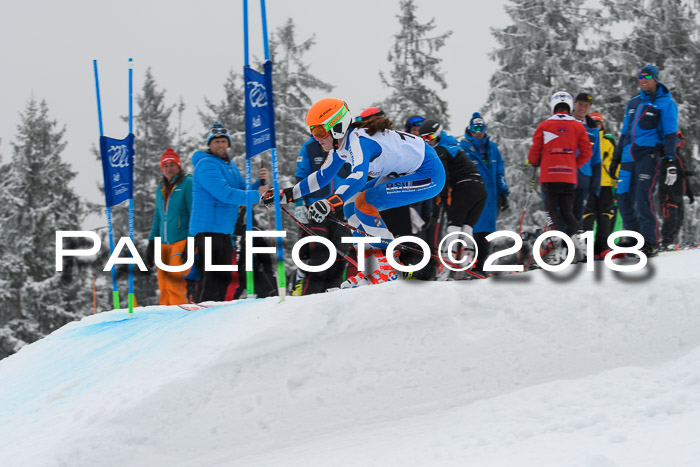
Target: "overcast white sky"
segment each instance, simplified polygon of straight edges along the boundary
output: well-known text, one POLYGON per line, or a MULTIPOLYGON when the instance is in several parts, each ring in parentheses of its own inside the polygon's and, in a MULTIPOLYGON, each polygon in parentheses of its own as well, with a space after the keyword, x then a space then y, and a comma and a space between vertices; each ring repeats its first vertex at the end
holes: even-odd
MULTIPOLYGON (((92 60, 98 59, 105 134, 116 137, 126 136, 128 128, 118 117, 128 113, 128 57, 134 58, 134 91, 140 91, 146 67, 150 66, 158 83, 166 89, 169 102, 174 103, 181 95, 189 107, 183 127, 200 129, 195 109, 202 106, 204 96, 217 101, 223 97, 223 83, 229 70, 241 71, 243 61, 242 0, 205 2, 182 0, 131 0, 109 1, 83 0, 27 0, 5 2, 0 17, 0 60, 3 66, 0 76, 0 151, 3 161, 9 161, 20 113, 31 95, 47 101, 52 117, 67 126, 65 158, 78 173, 75 185, 80 195, 99 201, 97 182, 102 175, 99 164, 90 153, 90 146, 97 143, 99 137, 92 60)), ((297 40, 303 40, 315 33, 317 45, 306 55, 310 70, 325 81, 335 85, 334 96, 345 99, 355 112, 384 97, 387 91, 380 83, 378 72, 390 70, 386 57, 399 26, 397 18, 399 0, 312 1, 306 0, 267 0, 266 5, 270 33, 291 16, 297 26, 297 40), (347 53, 352 46, 358 53, 347 53)), ((453 34, 440 54, 449 87, 442 94, 448 102, 452 119, 449 126, 454 134, 460 135, 472 113, 485 103, 489 79, 496 66, 486 55, 496 46, 488 28, 505 26, 510 23, 503 7, 505 0, 458 2, 451 0, 417 0, 418 14, 422 22, 435 18, 438 32, 452 30, 453 34)), ((251 53, 263 57, 258 0, 250 0, 251 53)))

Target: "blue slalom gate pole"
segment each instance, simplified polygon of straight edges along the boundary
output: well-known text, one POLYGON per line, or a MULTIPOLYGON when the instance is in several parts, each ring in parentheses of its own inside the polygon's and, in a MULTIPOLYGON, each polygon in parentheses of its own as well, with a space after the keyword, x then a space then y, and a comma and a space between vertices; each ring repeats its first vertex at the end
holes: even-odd
MULTIPOLYGON (((96 58, 93 62, 97 102, 100 137, 104 136, 100 95, 97 62, 96 58)), ((118 287, 115 266, 113 265, 111 269, 113 292, 113 303, 114 309, 118 309, 120 306, 118 287)), ((111 206, 106 206, 106 212, 108 224, 110 255, 114 252, 113 232, 111 210, 111 206)))
MULTIPOLYGON (((247 0, 243 0, 244 13, 243 17, 244 21, 244 63, 245 67, 249 67, 249 53, 248 30, 248 4, 247 0)), ((246 289, 248 298, 255 298, 254 273, 251 266, 250 270, 246 270, 246 289)), ((251 190, 252 186, 252 171, 251 160, 246 156, 245 167, 245 174, 246 190, 251 190)), ((252 231, 252 223, 253 219, 252 204, 247 200, 246 209, 246 231, 252 231)))
MULTIPOLYGON (((133 134, 133 59, 129 57, 129 69, 128 73, 129 85, 129 114, 128 118, 129 126, 129 135, 133 134)), ((134 266, 131 262, 129 265, 128 292, 128 305, 129 313, 133 313, 134 303, 134 277, 133 270, 134 266)), ((128 214, 129 218, 129 236, 133 245, 134 240, 134 201, 133 196, 129 200, 129 210, 128 214)))
MULTIPOLYGON (((275 211, 275 223, 277 232, 282 230, 282 223, 279 193, 279 177, 276 144, 274 133, 274 106, 270 105, 270 109, 272 126, 271 124, 272 136, 271 158, 275 211)), ((278 290, 281 301, 284 301, 286 296, 286 271, 284 263, 284 254, 282 238, 278 237, 276 240, 277 244, 278 271, 278 290)), ((263 32, 265 61, 269 63, 270 57, 266 16, 265 0, 260 0, 263 32)), ((272 89, 268 90, 271 94, 272 89)))

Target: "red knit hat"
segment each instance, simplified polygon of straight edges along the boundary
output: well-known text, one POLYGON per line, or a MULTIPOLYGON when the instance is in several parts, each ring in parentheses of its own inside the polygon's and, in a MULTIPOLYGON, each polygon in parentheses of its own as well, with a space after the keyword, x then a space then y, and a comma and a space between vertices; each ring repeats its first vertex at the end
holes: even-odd
POLYGON ((160 162, 160 167, 162 168, 164 164, 170 162, 175 163, 182 170, 182 164, 178 154, 171 148, 168 148, 161 157, 160 162))

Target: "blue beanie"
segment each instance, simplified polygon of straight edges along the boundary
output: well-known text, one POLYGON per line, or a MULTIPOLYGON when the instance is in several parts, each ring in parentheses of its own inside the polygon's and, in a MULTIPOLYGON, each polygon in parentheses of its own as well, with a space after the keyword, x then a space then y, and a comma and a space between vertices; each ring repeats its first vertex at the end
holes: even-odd
POLYGON ((476 132, 474 130, 476 126, 482 127, 482 132, 486 132, 486 125, 485 121, 479 112, 474 112, 470 120, 469 125, 465 131, 467 134, 467 130, 474 133, 476 132))
POLYGON ((655 65, 647 64, 640 70, 640 74, 642 75, 646 75, 650 74, 655 78, 653 79, 658 80, 659 71, 657 67, 655 65))
POLYGON ((226 128, 224 128, 222 124, 218 122, 214 122, 207 138, 207 147, 213 139, 221 137, 225 137, 228 141, 230 148, 232 145, 232 141, 228 132, 226 128))

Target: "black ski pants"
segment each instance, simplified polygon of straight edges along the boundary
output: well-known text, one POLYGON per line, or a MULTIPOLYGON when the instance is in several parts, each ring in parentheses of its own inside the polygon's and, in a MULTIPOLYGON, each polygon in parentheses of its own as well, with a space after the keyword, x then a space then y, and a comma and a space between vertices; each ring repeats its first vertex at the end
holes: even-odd
POLYGON ((581 226, 576 219, 573 213, 573 209, 575 192, 575 184, 570 183, 552 182, 546 182, 541 184, 544 197, 545 208, 547 212, 549 220, 553 225, 555 230, 563 231, 564 226, 559 219, 558 211, 566 225, 568 234, 572 235, 581 230, 581 226))
POLYGON ((594 254, 599 254, 609 249, 607 245, 607 240, 613 229, 615 222, 617 211, 614 200, 613 187, 609 186, 602 186, 600 190, 600 196, 590 195, 583 218, 583 227, 585 231, 592 231, 594 228, 594 223, 597 224, 594 246, 594 254))

